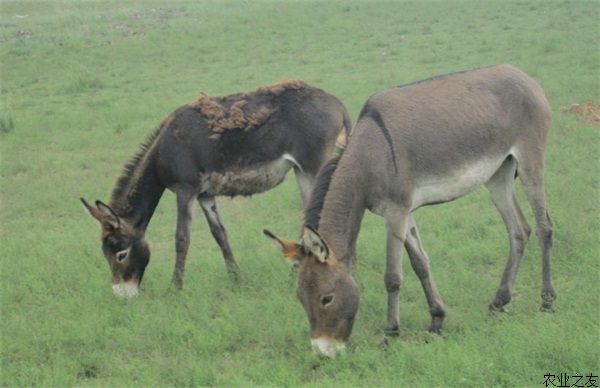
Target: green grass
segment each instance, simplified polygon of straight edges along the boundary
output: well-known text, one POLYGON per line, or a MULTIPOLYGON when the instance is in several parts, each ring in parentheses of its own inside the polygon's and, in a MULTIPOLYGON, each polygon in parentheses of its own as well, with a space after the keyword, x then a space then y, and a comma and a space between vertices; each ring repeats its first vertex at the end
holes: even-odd
POLYGON ((55 386, 307 385, 317 386, 541 386, 546 373, 600 373, 599 190, 599 128, 560 111, 561 106, 600 100, 599 1, 295 2, 49 2, 0 2, 0 132, 1 386, 55 386), (422 209, 416 215, 438 285, 449 311, 443 337, 426 334, 429 317, 419 282, 405 262, 405 282, 401 294, 401 336, 386 349, 378 348, 385 322, 386 296, 383 284, 385 235, 381 218, 366 216, 359 242, 359 263, 354 272, 363 296, 348 354, 336 360, 320 360, 310 353, 306 317, 294 295, 294 274, 260 233, 265 226, 288 238, 298 235, 302 209, 293 177, 265 195, 219 202, 243 276, 237 287, 228 280, 221 254, 197 208, 183 292, 168 289, 173 266, 175 215, 173 194, 165 194, 147 233, 153 252, 140 296, 133 301, 117 301, 111 293, 109 272, 99 248, 98 227, 81 209, 78 197, 106 200, 121 167, 141 142, 171 110, 193 99, 201 89, 212 94, 229 94, 287 78, 301 78, 340 97, 355 119, 366 97, 378 90, 434 75, 497 63, 512 63, 536 78, 543 85, 555 113, 547 151, 547 194, 555 226, 554 279, 558 296, 556 314, 540 314, 541 262, 535 239, 531 239, 517 278, 516 295, 507 314, 492 316, 486 311, 500 278, 509 248, 501 220, 483 189, 453 203, 422 209))

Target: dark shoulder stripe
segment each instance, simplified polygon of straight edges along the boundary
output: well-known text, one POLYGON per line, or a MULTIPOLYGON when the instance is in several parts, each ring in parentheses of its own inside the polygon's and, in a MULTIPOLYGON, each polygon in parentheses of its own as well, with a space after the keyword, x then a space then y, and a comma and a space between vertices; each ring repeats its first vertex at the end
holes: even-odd
POLYGON ((377 110, 367 103, 359 116, 359 120, 365 117, 367 117, 373 120, 377 126, 382 132, 390 148, 392 159, 394 166, 395 172, 398 173, 398 169, 397 164, 395 152, 391 135, 385 124, 385 123, 378 110, 377 110))

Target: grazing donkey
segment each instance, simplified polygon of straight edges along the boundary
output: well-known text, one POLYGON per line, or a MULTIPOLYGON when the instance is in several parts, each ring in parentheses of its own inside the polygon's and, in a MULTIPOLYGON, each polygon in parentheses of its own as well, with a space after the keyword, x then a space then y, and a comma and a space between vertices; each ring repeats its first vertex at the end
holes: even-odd
POLYGON ((237 274, 238 268, 216 206, 215 197, 220 195, 231 196, 256 194, 270 189, 281 183, 289 169, 294 168, 302 197, 306 200, 320 167, 331 155, 337 141, 344 142, 352 126, 344 105, 335 97, 297 80, 288 80, 247 93, 241 93, 220 97, 212 97, 202 94, 197 100, 174 111, 162 123, 125 167, 117 182, 108 205, 96 200, 95 207, 81 199, 89 214, 101 223, 102 250, 112 272, 113 291, 119 296, 132 296, 137 294, 150 254, 145 238, 146 228, 165 189, 175 191, 177 200, 176 259, 173 281, 177 287, 181 287, 186 256, 190 240, 191 211, 194 200, 198 200, 209 224, 212 233, 220 247, 230 273, 237 274))
POLYGON ((423 206, 451 201, 467 194, 482 184, 486 186, 507 228, 510 245, 510 254, 499 288, 489 308, 500 311, 510 300, 512 286, 531 230, 515 198, 515 178, 519 176, 536 219, 543 266, 542 310, 551 311, 556 296, 551 281, 552 226, 547 210, 543 184, 545 143, 550 123, 551 112, 543 91, 533 79, 509 64, 445 75, 386 90, 372 95, 364 106, 343 155, 328 162, 320 172, 306 212, 301 244, 278 238, 265 229, 265 234, 278 242, 286 259, 299 264, 297 294, 308 316, 312 346, 327 356, 333 356, 344 347, 344 342, 350 335, 359 300, 357 287, 350 273, 355 256, 355 246, 365 208, 384 217, 387 225, 387 264, 384 280, 388 295, 387 335, 398 334, 398 296, 403 277, 401 267, 402 246, 406 248, 413 268, 422 284, 431 314, 430 332, 440 332, 445 314, 445 309, 429 270, 429 260, 423 248, 412 212, 423 206))

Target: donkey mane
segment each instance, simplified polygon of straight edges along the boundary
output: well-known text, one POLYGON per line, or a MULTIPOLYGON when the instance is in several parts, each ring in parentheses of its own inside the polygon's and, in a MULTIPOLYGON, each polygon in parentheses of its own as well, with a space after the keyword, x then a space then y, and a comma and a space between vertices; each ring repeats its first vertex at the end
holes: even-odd
POLYGON ((342 153, 338 153, 323 165, 318 174, 315 180, 315 186, 311 192, 309 201, 306 206, 304 213, 304 225, 312 228, 317 231, 318 229, 321 214, 324 204, 326 195, 328 191, 333 175, 336 170, 342 153))
POLYGON ((117 181, 111 195, 111 204, 117 208, 115 209, 123 210, 120 208, 124 205, 123 196, 132 196, 132 188, 131 184, 136 172, 141 165, 152 146, 160 134, 163 128, 166 127, 173 118, 172 116, 168 116, 154 132, 150 134, 144 142, 140 145, 138 150, 134 155, 123 167, 122 172, 117 181))

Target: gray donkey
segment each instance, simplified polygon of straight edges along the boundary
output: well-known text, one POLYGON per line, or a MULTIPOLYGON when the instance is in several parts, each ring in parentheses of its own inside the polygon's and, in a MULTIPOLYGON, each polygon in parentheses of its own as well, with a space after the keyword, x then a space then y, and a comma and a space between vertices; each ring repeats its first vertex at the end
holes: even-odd
POLYGON ((401 266, 402 246, 406 248, 413 268, 422 284, 431 315, 430 332, 440 332, 445 314, 445 309, 429 269, 429 260, 423 248, 412 213, 420 207, 454 200, 467 194, 482 184, 486 186, 506 226, 510 245, 508 262, 490 309, 501 310, 510 300, 516 273, 531 230, 515 198, 515 180, 518 175, 535 216, 543 263, 542 310, 551 311, 556 296, 551 280, 552 224, 548 214, 544 191, 544 151, 551 115, 549 105, 540 86, 530 77, 509 64, 444 75, 375 93, 365 104, 342 156, 331 160, 320 172, 305 215, 305 224, 300 245, 280 238, 265 230, 267 236, 277 241, 287 259, 299 265, 297 294, 308 316, 312 346, 325 355, 333 356, 342 349, 351 332, 359 300, 357 287, 350 273, 355 256, 355 246, 365 208, 384 217, 387 225, 387 264, 384 280, 388 295, 387 335, 398 334, 398 296, 403 277, 401 266))
POLYGON ((343 143, 351 128, 351 123, 345 107, 336 97, 297 80, 289 80, 248 92, 219 97, 211 97, 203 94, 195 101, 179 108, 167 117, 126 166, 115 187, 108 205, 96 200, 95 206, 81 199, 88 213, 101 223, 102 250, 112 272, 113 291, 120 296, 136 296, 151 253, 145 239, 145 231, 165 189, 169 189, 177 194, 176 260, 173 281, 178 288, 182 286, 185 261, 190 241, 190 226, 193 202, 198 200, 209 224, 211 232, 221 248, 227 266, 231 273, 238 274, 238 267, 229 244, 226 232, 216 207, 215 196, 250 195, 268 190, 281 183, 290 169, 294 168, 303 200, 307 198, 319 169, 331 156, 337 141, 343 143))

